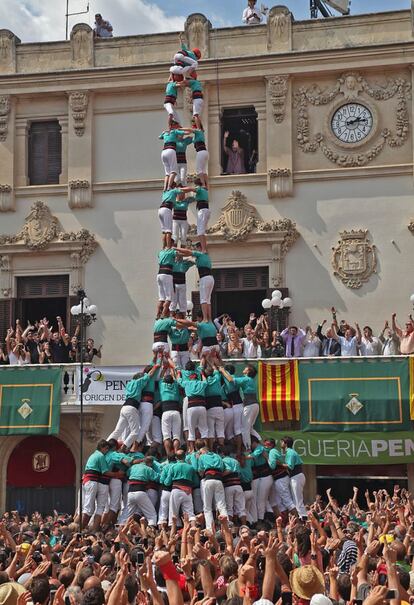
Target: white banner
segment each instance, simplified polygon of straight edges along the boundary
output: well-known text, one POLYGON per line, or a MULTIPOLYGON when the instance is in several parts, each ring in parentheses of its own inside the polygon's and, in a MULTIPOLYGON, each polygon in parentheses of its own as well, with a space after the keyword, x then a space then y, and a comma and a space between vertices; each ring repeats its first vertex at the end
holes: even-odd
POLYGON ((80 367, 77 368, 76 377, 76 381, 77 403, 79 403, 79 385, 82 384, 83 400, 84 405, 122 405, 125 400, 125 389, 128 381, 132 379, 133 375, 142 371, 145 366, 126 366, 120 367, 100 366, 96 366, 88 364, 84 366, 82 380, 80 380, 80 367))

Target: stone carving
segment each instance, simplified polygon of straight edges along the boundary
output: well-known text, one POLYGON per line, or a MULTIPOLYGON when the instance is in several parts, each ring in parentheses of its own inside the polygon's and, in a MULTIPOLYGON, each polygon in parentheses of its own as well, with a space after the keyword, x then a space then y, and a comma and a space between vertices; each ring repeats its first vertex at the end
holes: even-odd
POLYGON ((231 242, 236 241, 243 241, 247 239, 250 234, 264 233, 269 232, 286 232, 282 244, 282 254, 286 253, 299 236, 295 223, 288 219, 266 221, 262 221, 257 211, 254 206, 248 203, 246 197, 239 191, 232 191, 225 206, 222 209, 221 214, 216 224, 207 229, 207 234, 211 235, 215 234, 220 235, 226 240, 231 242))
POLYGON ((367 282, 372 274, 376 272, 376 247, 369 242, 367 230, 360 229, 340 232, 341 239, 338 242, 337 246, 333 249, 332 264, 334 271, 334 275, 338 276, 346 286, 353 289, 357 289, 361 287, 363 283, 367 282))
POLYGON ((332 88, 323 91, 316 85, 309 87, 300 87, 294 96, 294 106, 297 111, 297 119, 296 134, 298 145, 303 152, 312 154, 320 149, 328 160, 342 167, 351 167, 364 166, 368 164, 379 155, 386 145, 392 148, 401 147, 408 140, 409 126, 409 119, 408 102, 411 98, 411 85, 405 78, 388 78, 385 86, 373 86, 362 76, 356 72, 344 73, 332 88), (320 106, 327 105, 341 95, 344 102, 357 98, 364 103, 364 98, 361 93, 377 101, 386 101, 397 96, 397 106, 395 118, 395 131, 385 128, 380 131, 379 138, 367 151, 352 153, 337 151, 327 143, 326 136, 322 133, 311 134, 308 106, 320 106))
POLYGON ((74 121, 74 131, 77 136, 83 136, 85 129, 85 122, 87 113, 89 97, 88 92, 77 91, 69 94, 69 104, 72 111, 72 117, 74 121))
POLYGON ((0 29, 0 73, 12 72, 16 72, 16 44, 20 44, 20 39, 16 36, 10 30, 4 29, 0 29))
POLYGON ((278 168, 276 169, 270 169, 268 172, 268 194, 269 198, 282 198, 291 196, 293 192, 293 184, 292 171, 288 168, 278 168))
POLYGON ((74 180, 69 182, 68 186, 69 202, 69 207, 73 209, 78 209, 93 206, 92 202, 91 187, 89 181, 85 180, 74 180))
POLYGON ((0 269, 4 272, 10 272, 11 268, 11 257, 8 255, 0 255, 0 269))
POLYGON ((410 231, 410 232, 414 234, 414 220, 411 220, 408 226, 408 228, 410 231))
POLYGON ((0 235, 0 246, 23 243, 29 249, 35 251, 40 251, 46 249, 51 243, 66 242, 70 241, 79 243, 79 258, 81 265, 85 264, 95 250, 97 243, 94 236, 87 229, 82 229, 77 232, 64 232, 57 218, 52 215, 48 206, 41 201, 37 201, 32 206, 29 215, 26 217, 24 225, 20 232, 14 235, 0 235))
POLYGON ((8 125, 11 103, 10 99, 10 95, 2 95, 0 98, 0 141, 4 142, 7 139, 8 125))
POLYGON ((286 103, 289 87, 289 75, 277 75, 279 76, 272 77, 268 79, 268 91, 269 97, 272 107, 272 111, 275 122, 279 124, 282 123, 285 117, 286 103))
POLYGON ((273 6, 269 12, 267 22, 267 47, 268 51, 279 50, 291 50, 291 25, 292 17, 288 8, 284 6, 273 6))
POLYGON ((86 413, 83 418, 83 428, 84 434, 88 442, 94 443, 98 440, 101 435, 101 416, 100 414, 86 413))
POLYGON ((72 62, 79 67, 92 66, 94 65, 94 46, 93 31, 89 25, 84 23, 78 23, 73 28, 70 35, 70 39, 72 52, 72 62))
POLYGON ((0 184, 0 212, 14 211, 14 198, 13 191, 11 185, 7 184, 0 184))
POLYGON ((187 38, 190 48, 199 48, 203 59, 209 58, 209 31, 212 27, 210 22, 202 13, 196 13, 189 15, 184 26, 186 38, 187 38))

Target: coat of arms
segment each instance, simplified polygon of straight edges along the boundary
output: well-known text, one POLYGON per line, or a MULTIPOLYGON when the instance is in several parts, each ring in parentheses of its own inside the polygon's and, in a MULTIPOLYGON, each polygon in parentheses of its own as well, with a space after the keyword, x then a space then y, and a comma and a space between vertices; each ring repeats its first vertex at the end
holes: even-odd
POLYGON ((355 289, 360 288, 376 270, 376 247, 368 241, 368 230, 352 230, 340 232, 341 239, 333 250, 332 264, 334 269, 334 275, 337 275, 347 287, 355 289))
POLYGON ((33 455, 32 462, 32 467, 35 472, 45 472, 49 470, 50 466, 50 457, 49 453, 45 452, 38 452, 33 455))

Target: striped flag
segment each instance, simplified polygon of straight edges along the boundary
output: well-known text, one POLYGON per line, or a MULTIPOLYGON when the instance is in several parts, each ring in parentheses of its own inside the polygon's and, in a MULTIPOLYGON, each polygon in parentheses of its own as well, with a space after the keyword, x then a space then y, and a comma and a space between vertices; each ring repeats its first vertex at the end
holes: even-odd
POLYGON ((410 355, 409 360, 409 374, 410 382, 409 380, 410 389, 409 393, 410 407, 410 419, 414 421, 414 357, 410 355))
POLYGON ((299 387, 298 364, 298 360, 293 360, 278 364, 274 364, 259 362, 258 375, 261 418, 262 422, 266 422, 290 420, 299 420, 300 413, 299 398, 299 387))

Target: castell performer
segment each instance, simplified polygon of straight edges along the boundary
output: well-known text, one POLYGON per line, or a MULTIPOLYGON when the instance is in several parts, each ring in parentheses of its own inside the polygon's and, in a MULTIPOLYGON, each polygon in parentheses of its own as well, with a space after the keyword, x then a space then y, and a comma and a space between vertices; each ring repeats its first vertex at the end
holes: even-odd
MULTIPOLYGON (((170 248, 172 244, 173 219, 174 211, 177 216, 177 211, 173 210, 178 203, 180 208, 183 203, 188 209, 188 204, 194 199, 190 197, 188 202, 185 202, 185 194, 194 190, 191 188, 179 188, 175 186, 175 182, 172 183, 172 188, 163 191, 161 203, 158 213, 161 229, 163 236, 163 248, 170 248)), ((187 223, 185 211, 185 222, 187 223)))
POLYGON ((199 282, 200 300, 203 316, 203 321, 208 322, 212 322, 211 301, 211 297, 214 286, 214 278, 212 274, 212 265, 210 257, 207 252, 202 251, 200 243, 195 243, 193 250, 182 248, 176 248, 177 251, 185 257, 193 256, 195 260, 199 275, 199 282))
POLYGON ((179 39, 181 44, 181 48, 174 56, 174 65, 170 69, 170 73, 177 75, 181 75, 186 76, 191 72, 195 72, 198 67, 198 61, 201 57, 201 53, 199 49, 195 48, 191 51, 186 45, 182 34, 180 34, 179 39))
POLYGON ((191 92, 192 101, 193 105, 193 117, 195 124, 196 128, 202 130, 203 128, 201 119, 204 105, 203 94, 203 87, 201 82, 195 77, 191 77, 190 79, 186 79, 178 83, 178 86, 183 87, 188 87, 191 92))
POLYGON ((187 165, 186 152, 187 148, 193 141, 193 136, 187 136, 177 140, 176 146, 177 168, 178 172, 176 178, 177 183, 184 187, 187 185, 187 165))
POLYGON ((164 107, 168 114, 168 125, 170 129, 173 122, 181 125, 181 120, 176 110, 177 92, 177 84, 184 77, 177 75, 171 74, 166 86, 164 103, 164 107))

